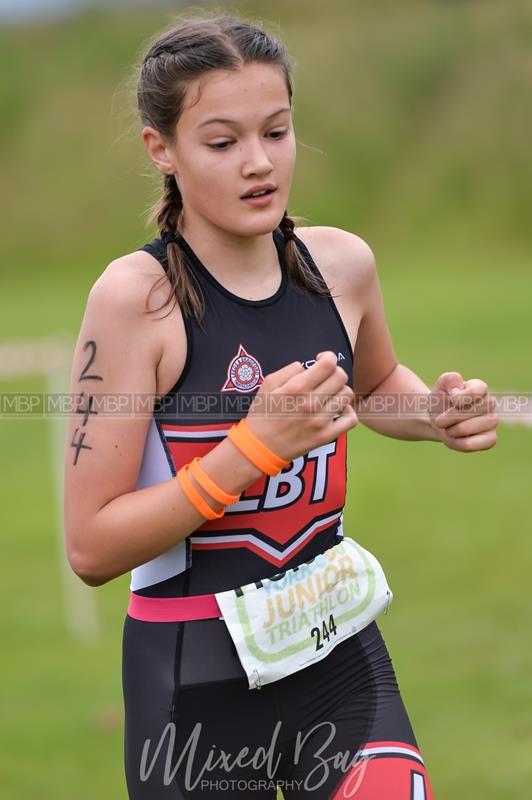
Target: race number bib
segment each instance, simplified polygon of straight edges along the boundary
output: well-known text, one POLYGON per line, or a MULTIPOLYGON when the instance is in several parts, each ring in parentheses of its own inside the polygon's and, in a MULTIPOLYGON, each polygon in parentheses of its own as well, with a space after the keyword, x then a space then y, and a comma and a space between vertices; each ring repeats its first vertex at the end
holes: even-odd
POLYGON ((352 539, 346 537, 341 542, 304 564, 260 581, 232 590, 216 593, 216 598, 248 679, 250 690, 278 680, 326 657, 336 645, 364 628, 389 606, 393 597, 382 568, 376 558, 352 539))

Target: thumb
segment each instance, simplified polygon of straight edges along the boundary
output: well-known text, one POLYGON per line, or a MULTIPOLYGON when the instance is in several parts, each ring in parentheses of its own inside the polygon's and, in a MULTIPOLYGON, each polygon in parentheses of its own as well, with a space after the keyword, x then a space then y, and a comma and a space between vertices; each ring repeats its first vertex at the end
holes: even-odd
POLYGON ((456 372, 445 372, 440 375, 437 380, 433 390, 435 392, 443 392, 452 396, 456 395, 460 391, 465 388, 465 383, 460 373, 456 372))
POLYGON ((456 372, 445 372, 439 376, 432 390, 430 399, 429 416, 433 420, 439 415, 453 407, 453 396, 457 394, 460 390, 464 388, 464 382, 460 373, 456 372))

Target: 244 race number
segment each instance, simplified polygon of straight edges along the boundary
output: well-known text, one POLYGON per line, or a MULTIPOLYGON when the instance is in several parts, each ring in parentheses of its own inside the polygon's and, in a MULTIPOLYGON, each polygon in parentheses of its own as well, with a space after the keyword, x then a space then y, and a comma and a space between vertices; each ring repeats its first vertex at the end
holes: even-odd
POLYGON ((329 617, 328 623, 324 620, 322 620, 322 625, 321 629, 316 626, 311 629, 311 637, 316 637, 316 652, 324 646, 322 639, 329 641, 331 635, 336 635, 337 630, 332 613, 329 617))

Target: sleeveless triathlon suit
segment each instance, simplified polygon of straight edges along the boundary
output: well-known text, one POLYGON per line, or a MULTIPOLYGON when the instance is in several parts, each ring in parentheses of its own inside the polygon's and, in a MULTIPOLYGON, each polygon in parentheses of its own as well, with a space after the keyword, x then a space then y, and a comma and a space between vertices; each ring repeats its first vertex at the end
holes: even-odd
MULTIPOLYGON (((123 688, 125 711, 125 770, 130 800, 170 800, 174 798, 275 798, 278 785, 286 800, 310 796, 318 800, 356 796, 357 800, 430 800, 432 794, 425 767, 400 694, 392 663, 376 622, 337 645, 326 658, 258 690, 251 690, 224 621, 216 618, 180 622, 146 621, 127 614, 123 626, 123 688)), ((156 404, 147 436, 136 489, 171 479, 182 465, 216 447, 233 424, 243 417, 265 376, 296 360, 308 368, 319 351, 332 350, 352 383, 353 357, 347 333, 331 295, 322 298, 293 284, 286 269, 283 232, 277 228, 272 234, 279 258, 281 281, 276 293, 265 299, 250 301, 227 291, 205 267, 182 236, 168 234, 143 246, 167 271, 166 244, 172 240, 181 248, 187 268, 206 301, 202 328, 193 317, 184 317, 187 345, 186 363, 177 383, 156 404)), ((302 564, 341 540, 347 473, 346 433, 296 459, 275 477, 265 476, 249 486, 220 519, 207 521, 168 551, 131 571, 131 592, 157 607, 157 599, 214 593, 250 583, 302 564)), ((311 270, 321 274, 304 243, 295 235, 294 242, 311 270)))

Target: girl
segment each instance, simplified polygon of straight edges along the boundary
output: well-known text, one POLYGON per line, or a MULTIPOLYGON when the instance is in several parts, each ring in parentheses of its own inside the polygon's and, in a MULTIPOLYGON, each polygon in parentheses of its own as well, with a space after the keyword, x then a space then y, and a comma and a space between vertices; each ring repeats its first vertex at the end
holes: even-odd
POLYGON ((229 15, 182 20, 156 39, 145 54, 137 84, 143 144, 165 184, 156 215, 159 236, 143 247, 111 262, 91 289, 74 357, 71 387, 79 402, 68 435, 65 483, 65 523, 68 557, 73 570, 88 584, 96 587, 131 570, 131 597, 124 625, 125 772, 131 800, 218 797, 275 798, 278 786, 286 797, 428 800, 432 793, 424 762, 400 694, 392 664, 375 619, 392 597, 377 560, 342 534, 347 434, 365 414, 361 400, 383 393, 441 399, 457 390, 457 400, 408 417, 396 414, 370 420, 374 429, 396 438, 439 441, 461 452, 492 448, 497 434, 485 383, 448 372, 440 376, 433 393, 408 368, 397 363, 387 325, 372 251, 357 235, 333 227, 295 227, 286 211, 295 163, 290 60, 282 43, 252 24, 229 15), (105 413, 104 399, 118 395, 125 413, 105 413), (244 609, 268 609, 269 617, 238 619, 244 609), (365 577, 374 587, 362 604, 356 596, 365 577), (336 608, 343 603, 353 624, 348 630, 336 608), (476 400, 474 411, 465 407, 466 394, 476 400), (166 314, 155 314, 174 300, 166 314))

